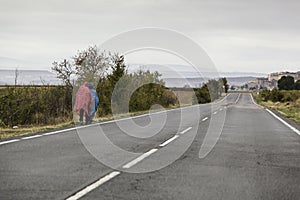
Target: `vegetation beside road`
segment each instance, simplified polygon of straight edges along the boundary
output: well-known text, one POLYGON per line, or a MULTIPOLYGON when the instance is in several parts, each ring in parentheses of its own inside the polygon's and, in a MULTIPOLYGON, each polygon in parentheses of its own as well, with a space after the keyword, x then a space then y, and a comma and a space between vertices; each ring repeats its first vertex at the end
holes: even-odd
POLYGON ((34 125, 28 126, 30 125, 22 126, 18 126, 18 128, 4 127, 0 127, 0 140, 8 138, 22 136, 36 133, 41 132, 49 131, 58 129, 70 126, 73 124, 70 122, 65 122, 67 123, 62 123, 55 125, 41 125, 37 126, 37 125, 32 126, 34 125))
POLYGON ((300 90, 279 90, 275 89, 271 91, 265 90, 261 91, 259 94, 255 93, 253 93, 254 99, 255 97, 256 102, 265 107, 276 110, 277 111, 287 117, 299 123, 300 123, 300 90))
POLYGON ((38 125, 42 126, 47 125, 54 125, 69 122, 72 118, 72 113, 70 112, 72 109, 72 89, 64 86, 9 86, 0 88, 0 127, 6 128, 15 126, 30 125, 38 125))
MULTIPOLYGON (((97 111, 96 117, 103 120, 112 118, 112 115, 119 116, 129 115, 133 113, 147 112, 151 109, 159 109, 161 106, 167 109, 182 106, 181 100, 188 95, 181 91, 181 96, 177 96, 175 92, 171 89, 167 88, 159 73, 141 69, 132 73, 128 73, 123 56, 102 51, 95 46, 92 46, 87 49, 80 52, 69 60, 64 59, 62 62, 54 62, 52 69, 65 84, 64 86, 9 86, 0 88, 0 139, 4 136, 10 135, 14 136, 27 133, 32 133, 38 130, 46 130, 54 128, 63 124, 74 124, 72 103, 78 88, 85 82, 91 82, 95 85, 100 101, 97 111), (48 128, 49 124, 53 128, 48 128)), ((228 90, 228 86, 226 78, 216 80, 210 80, 200 88, 190 90, 196 94, 191 100, 192 104, 203 103, 208 103, 215 100, 228 90)))

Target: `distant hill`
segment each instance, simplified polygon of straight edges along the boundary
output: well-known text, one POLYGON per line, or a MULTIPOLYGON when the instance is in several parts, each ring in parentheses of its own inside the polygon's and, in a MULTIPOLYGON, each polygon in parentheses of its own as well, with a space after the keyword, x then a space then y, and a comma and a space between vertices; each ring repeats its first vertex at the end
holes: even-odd
POLYGON ((255 80, 255 79, 259 77, 246 76, 244 77, 227 77, 228 84, 230 85, 241 86, 247 83, 247 82, 255 80))
POLYGON ((193 87, 199 87, 205 82, 210 79, 217 79, 221 77, 226 77, 229 85, 241 86, 250 81, 254 80, 258 77, 267 77, 267 74, 263 73, 249 72, 219 72, 214 69, 201 68, 195 69, 194 67, 186 65, 180 65, 168 64, 164 65, 154 64, 128 64, 129 68, 128 72, 133 72, 139 69, 154 71, 158 71, 163 76, 161 77, 165 82, 167 87, 182 87, 186 86, 193 87))
MULTIPOLYGON (((17 84, 20 85, 61 85, 62 81, 57 78, 55 74, 50 72, 46 70, 18 70, 18 73, 17 84)), ((0 75, 1 73, 0 80, 0 85, 14 85, 15 83, 15 70, 0 70, 0 75)))
MULTIPOLYGON (((241 86, 250 81, 254 80, 258 77, 268 76, 265 74, 260 73, 256 73, 226 72, 215 73, 207 72, 201 72, 201 74, 190 71, 184 71, 188 68, 180 67, 185 69, 177 72, 165 70, 159 71, 163 67, 157 67, 153 69, 149 68, 153 71, 157 70, 163 74, 161 78, 165 81, 167 87, 178 87, 178 88, 186 86, 193 87, 199 87, 205 82, 210 79, 213 79, 221 77, 226 77, 229 85, 241 86)), ((59 85, 63 82, 57 78, 55 74, 49 71, 45 70, 18 70, 19 74, 18 77, 17 84, 22 85, 59 85)), ((15 70, 0 70, 0 85, 15 85, 15 70)), ((129 72, 135 71, 132 68, 129 72)), ((179 65, 174 68, 179 69, 179 65)), ((147 69, 145 66, 143 70, 147 69)))
MULTIPOLYGON (((167 87, 177 87, 177 88, 189 86, 187 87, 200 87, 211 78, 206 77, 202 78, 200 77, 196 77, 198 78, 163 78, 167 87)), ((229 85, 240 86, 244 85, 245 84, 250 81, 254 80, 258 77, 249 77, 245 76, 247 77, 226 77, 227 80, 229 85)))
POLYGON ((266 77, 267 75, 266 73, 248 72, 223 72, 217 71, 217 69, 209 69, 204 67, 200 67, 196 69, 194 67, 186 65, 168 64, 163 65, 157 64, 135 64, 137 63, 131 64, 129 62, 128 66, 128 70, 129 72, 133 72, 139 69, 141 69, 153 71, 157 71, 162 74, 163 77, 168 78, 179 78, 180 76, 188 78, 194 78, 202 76, 205 77, 212 77, 210 78, 217 77, 266 77))

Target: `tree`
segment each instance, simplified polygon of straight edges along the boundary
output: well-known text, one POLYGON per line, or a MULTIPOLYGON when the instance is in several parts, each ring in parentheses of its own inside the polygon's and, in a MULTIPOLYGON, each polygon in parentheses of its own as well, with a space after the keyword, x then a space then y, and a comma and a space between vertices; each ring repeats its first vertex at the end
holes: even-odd
POLYGON ((297 80, 294 85, 294 89, 296 90, 300 90, 300 80, 297 80))
POLYGON ((56 62, 58 61, 53 62, 52 70, 56 72, 58 78, 64 81, 67 86, 72 86, 71 79, 72 75, 76 76, 76 81, 77 85, 81 85, 85 81, 89 82, 93 82, 94 84, 98 83, 100 77, 105 77, 107 70, 113 63, 113 56, 109 52, 107 56, 106 51, 102 51, 96 46, 89 46, 86 50, 80 51, 73 57, 69 60, 64 59, 62 62, 56 62))
POLYGON ((76 72, 74 65, 70 62, 65 59, 61 62, 58 62, 54 61, 52 65, 53 65, 52 70, 56 72, 57 76, 57 78, 61 79, 66 85, 72 87, 71 80, 71 75, 74 75, 76 72))
POLYGON ((112 61, 113 65, 111 66, 112 72, 112 73, 107 76, 107 77, 110 82, 112 86, 113 87, 114 87, 116 83, 117 83, 119 79, 125 75, 126 71, 126 67, 124 61, 124 56, 120 56, 117 54, 116 54, 112 57, 112 61))
MULTIPOLYGON (((123 77, 125 76, 126 72, 126 67, 124 61, 124 57, 117 54, 112 55, 111 53, 110 55, 110 61, 109 59, 111 69, 111 73, 106 75, 107 76, 101 76, 99 80, 97 86, 97 90, 96 88, 100 100, 98 112, 97 112, 99 116, 103 116, 109 114, 111 114, 112 110, 111 111, 112 95, 113 94, 115 87, 116 83, 123 77)), ((124 87, 118 87, 117 89, 123 91, 114 91, 117 93, 121 96, 123 93, 124 95, 125 84, 124 87)), ((121 98, 120 99, 116 99, 120 101, 123 99, 121 98)), ((114 103, 119 104, 119 101, 114 103)))
POLYGON ((291 76, 282 76, 284 77, 280 77, 282 78, 278 80, 278 86, 279 90, 292 90, 294 89, 295 81, 294 83, 294 78, 291 76))
POLYGON ((100 77, 103 77, 107 74, 105 74, 111 65, 113 54, 112 56, 109 52, 107 56, 106 51, 100 51, 100 50, 96 45, 88 47, 86 50, 80 51, 73 58, 74 63, 75 67, 75 71, 77 76, 77 84, 81 85, 84 81, 92 82, 95 84, 99 83, 98 82, 100 77))
POLYGON ((207 86, 210 96, 211 100, 212 101, 216 100, 220 95, 220 82, 216 80, 212 79, 208 81, 207 86))
POLYGON ((229 87, 227 79, 224 77, 223 76, 222 80, 225 92, 226 94, 228 91, 229 87))

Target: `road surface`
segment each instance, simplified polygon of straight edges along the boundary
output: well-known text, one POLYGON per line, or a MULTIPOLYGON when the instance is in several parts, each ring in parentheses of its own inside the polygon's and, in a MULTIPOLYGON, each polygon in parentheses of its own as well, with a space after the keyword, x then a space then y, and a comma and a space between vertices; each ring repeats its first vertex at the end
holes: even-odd
MULTIPOLYGON (((75 128, 64 131, 55 132, 0 142, 0 199, 130 199, 300 199, 300 137, 297 133, 297 128, 289 127, 274 116, 268 111, 254 104, 250 94, 229 94, 223 101, 153 114, 156 119, 163 118, 163 113, 167 115, 165 126, 156 134, 149 138, 141 138, 129 136, 123 133, 116 122, 104 123, 100 125, 104 132, 109 133, 107 137, 116 145, 128 151, 146 153, 113 169, 103 164, 90 154, 83 144, 75 128), (218 125, 212 122, 213 118, 222 125, 221 135, 213 149, 203 158, 199 157, 200 147, 205 143, 207 135, 218 131, 218 125), (159 166, 164 158, 164 152, 168 153, 170 160, 175 159, 169 165, 161 169, 145 173, 130 173, 123 170, 142 171, 150 166, 154 168, 159 166), (182 147, 192 142, 178 158, 175 156, 182 147), (196 119, 198 114, 201 120, 196 119)), ((135 123, 146 127, 149 122, 149 116, 145 115, 134 119, 135 123)), ((88 134, 95 131, 96 125, 81 127, 80 132, 88 134)), ((140 132, 141 136, 155 132, 155 127, 149 127, 140 132)), ((120 121, 126 129, 127 120, 120 121)))

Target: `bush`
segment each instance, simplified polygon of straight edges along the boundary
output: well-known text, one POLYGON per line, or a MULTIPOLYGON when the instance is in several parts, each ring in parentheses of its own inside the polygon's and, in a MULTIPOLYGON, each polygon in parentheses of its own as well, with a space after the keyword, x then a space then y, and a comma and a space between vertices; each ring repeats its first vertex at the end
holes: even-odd
POLYGON ((195 93, 194 99, 193 100, 193 104, 198 104, 207 103, 211 102, 211 98, 210 93, 208 89, 208 86, 206 85, 202 86, 204 87, 194 89, 195 93))
POLYGON ((260 93, 260 97, 261 97, 263 101, 268 101, 269 100, 270 92, 269 90, 262 90, 260 93))
POLYGON ((284 95, 283 94, 282 92, 276 89, 275 89, 271 91, 269 95, 269 100, 273 101, 274 102, 282 102, 283 100, 284 95))
POLYGON ((296 100, 300 98, 300 92, 298 91, 290 91, 292 90, 287 91, 274 89, 275 90, 270 91, 266 90, 264 90, 260 92, 260 96, 263 101, 267 101, 269 100, 273 102, 293 102, 298 101, 296 100))
POLYGON ((0 121, 5 124, 11 127, 15 125, 45 125, 50 124, 59 123, 58 118, 64 121, 69 121, 72 117, 72 89, 68 87, 60 86, 34 86, 12 87, 8 87, 0 89, 0 121))
POLYGON ((122 60, 119 61, 121 62, 117 62, 115 67, 112 68, 113 71, 105 78, 101 78, 97 86, 97 90, 99 97, 100 101, 99 106, 97 112, 98 116, 103 116, 107 115, 112 114, 112 105, 114 114, 119 114, 123 113, 140 111, 149 110, 152 105, 158 104, 164 107, 168 107, 177 103, 177 99, 175 95, 164 87, 164 82, 159 79, 160 74, 157 72, 152 73, 149 71, 144 71, 140 70, 137 72, 130 74, 126 73, 125 66, 122 60), (137 89, 134 87, 138 87, 137 89))
POLYGON ((158 104, 164 107, 168 107, 171 105, 175 105, 177 101, 177 99, 173 92, 167 90, 164 86, 157 84, 150 83, 152 84, 148 84, 144 85, 136 90, 133 94, 130 99, 129 107, 129 111, 132 112, 138 111, 149 110, 150 109, 152 105, 158 104))

